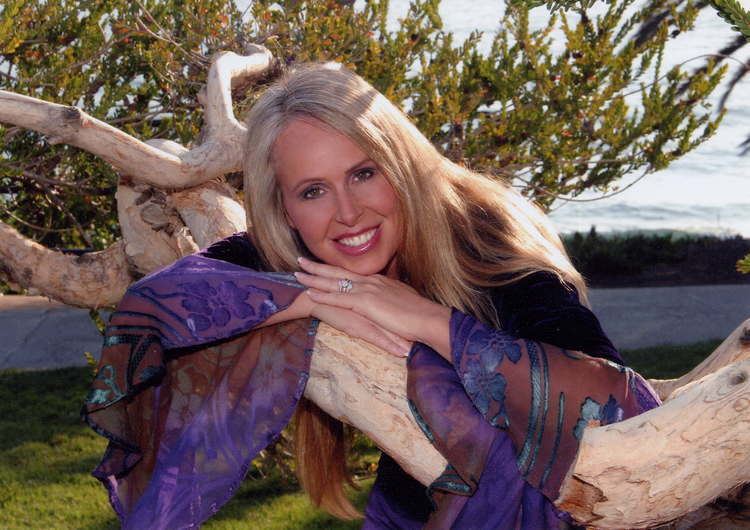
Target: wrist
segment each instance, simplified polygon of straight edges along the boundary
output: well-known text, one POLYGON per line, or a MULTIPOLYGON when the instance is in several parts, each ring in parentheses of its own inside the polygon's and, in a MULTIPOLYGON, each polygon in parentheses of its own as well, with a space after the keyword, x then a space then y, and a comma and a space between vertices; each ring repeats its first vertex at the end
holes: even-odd
POLYGON ((429 346, 450 361, 450 321, 452 313, 452 308, 431 301, 431 307, 424 312, 423 322, 420 328, 417 340, 429 346))

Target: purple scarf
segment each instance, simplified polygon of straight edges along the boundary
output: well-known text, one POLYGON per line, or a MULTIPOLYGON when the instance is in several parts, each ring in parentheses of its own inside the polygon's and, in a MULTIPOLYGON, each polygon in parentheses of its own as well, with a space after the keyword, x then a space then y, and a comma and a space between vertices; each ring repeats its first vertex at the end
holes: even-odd
MULTIPOLYGON (((316 321, 303 319, 250 331, 276 312, 287 308, 303 288, 288 274, 258 272, 230 263, 194 254, 133 284, 110 319, 98 371, 82 412, 87 423, 110 441, 104 457, 93 473, 106 487, 124 529, 196 528, 232 497, 256 455, 274 440, 290 420, 307 381, 316 321)), ((552 506, 562 479, 576 454, 578 440, 585 425, 615 422, 658 405, 658 401, 640 376, 613 363, 567 351, 520 339, 486 326, 470 316, 454 310, 451 325, 453 366, 423 344, 415 345, 408 363, 408 395, 416 420, 450 465, 430 489, 436 507, 427 526, 431 528, 559 528, 568 519, 552 506)))

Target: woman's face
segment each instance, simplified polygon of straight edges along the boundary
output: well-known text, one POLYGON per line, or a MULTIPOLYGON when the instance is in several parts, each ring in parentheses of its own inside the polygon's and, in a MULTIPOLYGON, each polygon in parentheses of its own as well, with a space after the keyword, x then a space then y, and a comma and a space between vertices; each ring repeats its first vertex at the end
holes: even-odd
POLYGON ((307 248, 321 261, 364 275, 379 273, 395 275, 395 257, 401 243, 402 222, 398 200, 392 187, 372 160, 351 140, 320 122, 310 119, 295 119, 283 130, 277 139, 272 154, 273 166, 282 197, 289 225, 298 231, 307 248))

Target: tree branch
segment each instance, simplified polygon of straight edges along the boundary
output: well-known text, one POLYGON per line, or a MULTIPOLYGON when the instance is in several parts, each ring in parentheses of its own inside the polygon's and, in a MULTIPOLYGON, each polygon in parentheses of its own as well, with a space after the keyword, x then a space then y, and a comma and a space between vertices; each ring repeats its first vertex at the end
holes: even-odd
POLYGON ((576 459, 563 485, 556 505, 571 514, 578 522, 598 528, 647 528, 667 522, 694 511, 740 485, 750 481, 750 359, 723 368, 692 385, 660 407, 619 423, 585 430, 576 459))
POLYGON ((37 288, 45 295, 71 305, 90 308, 115 305, 122 297, 127 287, 134 279, 130 274, 122 242, 116 243, 104 251, 75 256, 53 251, 25 237, 7 224, 0 222, 0 268, 16 283, 26 288, 31 287, 37 288))
MULTIPOLYGON (((556 504, 582 522, 598 528, 642 528, 662 524, 694 511, 750 479, 750 358, 723 368, 686 388, 661 407, 616 424, 586 429, 577 458, 564 483, 556 504)), ((310 375, 305 394, 329 414, 360 429, 400 463, 405 470, 425 485, 430 484, 444 469, 445 459, 429 444, 408 410, 406 394, 406 367, 404 361, 389 355, 362 341, 354 340, 321 323, 316 337, 310 375)), ((691 522, 696 523, 703 517, 715 518, 722 510, 715 507, 691 515, 691 522)))
POLYGON ((231 88, 233 80, 258 76, 267 70, 271 63, 271 55, 265 48, 255 46, 251 55, 241 56, 228 52, 217 55, 209 72, 205 105, 205 140, 200 146, 176 156, 147 144, 87 114, 76 107, 60 105, 0 90, 0 122, 9 123, 49 135, 51 143, 66 143, 83 149, 102 158, 122 173, 132 175, 134 180, 165 188, 187 188, 240 169, 246 130, 234 117, 231 101, 231 88))

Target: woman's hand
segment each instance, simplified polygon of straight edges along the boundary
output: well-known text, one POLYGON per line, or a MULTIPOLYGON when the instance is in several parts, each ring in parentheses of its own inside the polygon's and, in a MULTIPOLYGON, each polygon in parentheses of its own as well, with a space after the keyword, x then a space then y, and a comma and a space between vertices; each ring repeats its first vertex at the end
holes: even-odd
POLYGON ((311 315, 352 337, 363 339, 393 355, 400 357, 407 357, 412 346, 410 342, 381 327, 351 310, 326 304, 315 303, 311 315))
POLYGON ((366 318, 348 309, 317 303, 309 296, 302 294, 296 298, 289 307, 274 314, 258 327, 263 327, 286 321, 303 318, 314 317, 328 324, 352 337, 363 339, 393 355, 400 357, 406 357, 411 349, 411 343, 372 322, 366 318))
POLYGON ((451 309, 423 297, 405 283, 379 275, 361 276, 338 267, 313 262, 300 257, 300 265, 305 272, 295 273, 298 281, 309 288, 307 292, 310 298, 316 303, 349 310, 363 317, 387 331, 410 342, 419 341, 428 344, 442 354, 449 351, 449 322, 451 309), (345 293, 339 292, 339 280, 349 278, 353 283, 352 291, 345 293))

